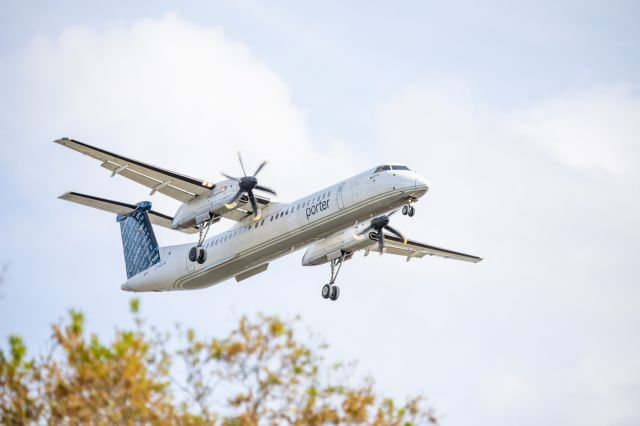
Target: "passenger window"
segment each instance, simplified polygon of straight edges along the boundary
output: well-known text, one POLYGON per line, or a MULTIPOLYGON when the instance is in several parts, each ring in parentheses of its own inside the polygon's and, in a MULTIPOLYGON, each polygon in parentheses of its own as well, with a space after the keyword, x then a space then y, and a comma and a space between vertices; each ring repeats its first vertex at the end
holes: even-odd
POLYGON ((331 191, 328 191, 327 196, 328 197, 330 197, 331 191))

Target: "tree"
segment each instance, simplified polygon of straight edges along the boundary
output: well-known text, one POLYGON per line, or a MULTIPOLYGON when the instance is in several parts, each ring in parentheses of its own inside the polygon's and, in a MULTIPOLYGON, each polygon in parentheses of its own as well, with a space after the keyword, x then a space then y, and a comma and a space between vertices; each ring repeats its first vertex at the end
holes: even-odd
POLYGON ((84 314, 71 310, 68 318, 52 326, 52 346, 48 354, 27 358, 27 348, 18 336, 9 336, 9 350, 0 352, 0 423, 9 425, 31 423, 76 424, 243 425, 314 425, 337 424, 408 425, 437 423, 431 409, 425 408, 421 396, 400 404, 378 395, 371 380, 364 380, 358 385, 352 385, 352 364, 328 364, 322 356, 327 346, 315 343, 302 344, 295 333, 298 320, 284 321, 275 316, 260 315, 253 319, 243 316, 235 329, 223 338, 200 338, 193 330, 162 332, 146 325, 139 315, 139 302, 136 298, 130 303, 136 326, 117 331, 112 343, 102 342, 97 335, 84 333, 84 314))

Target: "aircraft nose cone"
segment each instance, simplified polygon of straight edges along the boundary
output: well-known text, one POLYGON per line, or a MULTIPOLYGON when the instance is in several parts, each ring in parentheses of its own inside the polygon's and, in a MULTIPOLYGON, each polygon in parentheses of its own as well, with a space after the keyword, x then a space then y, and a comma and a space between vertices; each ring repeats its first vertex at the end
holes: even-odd
POLYGON ((417 175, 415 181, 415 187, 418 189, 424 189, 428 190, 430 188, 430 184, 426 179, 421 176, 417 175))

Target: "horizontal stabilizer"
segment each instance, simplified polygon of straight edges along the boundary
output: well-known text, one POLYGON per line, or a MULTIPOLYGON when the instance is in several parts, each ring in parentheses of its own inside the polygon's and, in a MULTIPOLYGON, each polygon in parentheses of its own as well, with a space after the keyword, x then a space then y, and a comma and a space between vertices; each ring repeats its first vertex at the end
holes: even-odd
MULTIPOLYGON (((58 198, 113 213, 123 215, 127 215, 136 210, 137 205, 120 202, 75 192, 67 192, 58 198)), ((171 229, 173 218, 167 215, 152 210, 148 210, 148 215, 151 223, 160 226, 171 229)), ((191 234, 199 232, 196 227, 191 228, 175 229, 181 232, 191 234)))

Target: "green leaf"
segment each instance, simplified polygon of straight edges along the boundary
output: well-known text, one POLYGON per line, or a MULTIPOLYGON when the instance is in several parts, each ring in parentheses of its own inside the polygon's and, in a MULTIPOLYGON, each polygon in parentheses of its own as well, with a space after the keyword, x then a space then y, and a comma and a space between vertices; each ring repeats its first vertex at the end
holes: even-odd
POLYGON ((140 301, 140 299, 138 298, 132 298, 129 303, 130 311, 132 314, 136 314, 139 313, 140 301))
POLYGON ((21 337, 17 335, 10 335, 8 340, 11 350, 12 359, 14 364, 19 364, 22 360, 26 354, 26 347, 21 337))

